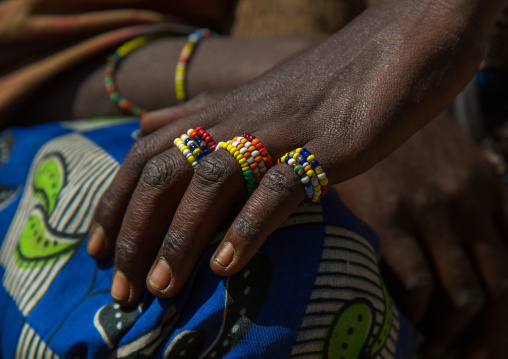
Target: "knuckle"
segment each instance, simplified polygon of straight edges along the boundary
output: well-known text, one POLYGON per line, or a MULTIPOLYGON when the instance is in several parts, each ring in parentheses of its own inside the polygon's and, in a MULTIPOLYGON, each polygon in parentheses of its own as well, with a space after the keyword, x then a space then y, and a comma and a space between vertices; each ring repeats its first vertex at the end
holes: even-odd
POLYGON ((434 289, 434 282, 433 278, 429 273, 425 273, 419 272, 417 273, 410 273, 408 278, 405 282, 405 287, 409 295, 416 296, 420 296, 425 297, 430 296, 434 289))
POLYGON ((176 254, 180 256, 184 256, 191 252, 193 246, 191 241, 186 240, 184 235, 178 231, 173 230, 166 234, 162 246, 162 250, 165 255, 171 254, 176 254))
POLYGON ((263 178, 260 188, 265 191, 269 191, 273 194, 282 193, 294 193, 298 191, 302 191, 302 186, 298 178, 289 166, 284 166, 275 166, 268 171, 263 178))
POLYGON ((132 262, 139 254, 142 246, 141 242, 137 240, 132 236, 126 235, 121 240, 117 241, 116 245, 115 262, 122 264, 128 264, 132 262))
POLYGON ((213 187, 220 186, 225 184, 231 180, 233 173, 233 167, 229 165, 229 161, 223 161, 217 156, 207 156, 201 161, 199 166, 195 174, 195 178, 198 183, 199 184, 206 187, 210 186, 213 187))
POLYGON ((478 288, 471 288, 462 290, 454 294, 451 298, 451 303, 455 311, 464 315, 472 316, 480 312, 484 306, 486 301, 486 297, 482 290, 478 288))
POLYGON ((170 161, 168 156, 156 156, 148 161, 145 166, 142 173, 141 178, 142 182, 150 187, 167 187, 171 183, 172 175, 171 175, 175 168, 179 168, 170 161))

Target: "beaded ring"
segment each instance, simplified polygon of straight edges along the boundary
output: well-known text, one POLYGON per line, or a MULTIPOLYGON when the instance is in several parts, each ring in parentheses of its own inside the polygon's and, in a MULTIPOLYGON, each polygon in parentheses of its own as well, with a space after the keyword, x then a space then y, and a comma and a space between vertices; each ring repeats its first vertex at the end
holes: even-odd
POLYGON ((182 134, 180 137, 175 139, 174 142, 175 145, 186 158, 193 168, 195 172, 199 163, 205 156, 209 154, 213 151, 210 146, 210 143, 216 144, 215 143, 209 134, 205 131, 203 127, 200 126, 195 129, 189 129, 186 134, 182 134), (209 141, 205 141, 202 135, 204 133, 209 141))
POLYGON ((285 163, 293 167, 295 173, 300 176, 301 181, 305 188, 306 197, 303 203, 306 204, 313 202, 317 202, 319 198, 324 197, 328 189, 328 180, 326 174, 313 154, 312 156, 309 151, 304 148, 298 148, 290 152, 279 158, 278 163, 285 163))
POLYGON ((220 148, 228 151, 237 160, 241 167, 244 176, 247 183, 247 188, 248 192, 246 198, 249 198, 254 191, 256 187, 256 180, 254 176, 253 172, 246 158, 240 152, 236 147, 231 144, 224 142, 219 142, 217 149, 220 148))
POLYGON ((199 126, 194 129, 197 131, 197 135, 199 136, 206 142, 210 149, 210 151, 215 151, 217 145, 216 144, 213 140, 212 138, 206 131, 203 127, 199 126))
POLYGON ((245 134, 241 136, 237 136, 232 140, 227 142, 237 148, 244 157, 249 165, 258 184, 261 179, 268 169, 272 167, 271 157, 258 139, 251 135, 245 134))
POLYGON ((176 97, 180 104, 187 100, 187 96, 185 86, 186 73, 186 69, 187 65, 196 45, 201 39, 209 37, 215 33, 206 28, 200 28, 191 33, 188 37, 187 43, 184 46, 180 54, 179 59, 176 66, 175 81, 175 85, 176 97))
POLYGON ((254 136, 250 134, 243 134, 242 136, 252 143, 252 144, 262 157, 262 159, 265 164, 267 168, 267 170, 271 168, 273 164, 271 157, 268 153, 263 144, 254 136))
POLYGON ((115 77, 116 70, 119 64, 128 54, 152 41, 169 36, 166 34, 154 34, 152 35, 146 35, 137 37, 125 43, 116 49, 108 58, 106 66, 104 82, 106 90, 109 95, 111 101, 115 103, 120 108, 130 112, 135 116, 139 117, 148 112, 146 109, 137 106, 130 101, 120 95, 116 88, 115 77))

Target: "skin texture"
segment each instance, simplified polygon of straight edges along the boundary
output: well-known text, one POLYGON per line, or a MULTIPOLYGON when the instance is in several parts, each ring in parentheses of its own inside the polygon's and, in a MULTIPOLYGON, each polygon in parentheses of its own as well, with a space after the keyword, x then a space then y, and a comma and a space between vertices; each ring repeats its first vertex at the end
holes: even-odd
MULTIPOLYGON (((272 67, 276 63, 324 39, 324 34, 272 36, 244 39, 218 37, 204 40, 197 47, 188 66, 187 90, 190 99, 209 89, 220 90, 230 90, 241 85, 272 67)), ((27 125, 35 122, 43 122, 126 114, 111 102, 104 88, 104 75, 106 58, 116 47, 89 63, 83 64, 61 74, 32 94, 29 106, 24 106, 9 119, 18 125, 27 125)), ((174 86, 174 72, 179 55, 186 41, 184 37, 161 39, 148 44, 126 57, 118 68, 116 76, 117 87, 122 96, 149 110, 154 110, 177 104, 174 86)), ((9 120, 2 121, 0 115, 0 126, 8 126, 9 120)))
MULTIPOLYGON (((223 99, 199 112, 174 121, 142 139, 132 148, 111 186, 102 199, 95 216, 88 245, 89 253, 99 259, 115 255, 115 270, 112 295, 122 305, 133 305, 139 299, 145 284, 153 294, 163 297, 173 296, 181 289, 201 253, 233 206, 240 204, 246 193, 245 183, 236 160, 227 151, 217 151, 204 159, 195 173, 184 158, 169 142, 189 128, 201 125, 219 142, 245 132, 258 136, 274 158, 298 146, 305 146, 318 158, 332 183, 338 183, 358 175, 385 157, 443 109, 466 83, 480 64, 481 48, 501 7, 501 2, 380 1, 343 30, 319 45, 277 67, 227 95, 223 99)), ((233 223, 209 265, 219 275, 232 275, 242 268, 262 244, 267 235, 277 228, 304 197, 303 187, 289 165, 276 165, 269 171, 233 223)), ((459 303, 470 301, 459 298, 459 303)))

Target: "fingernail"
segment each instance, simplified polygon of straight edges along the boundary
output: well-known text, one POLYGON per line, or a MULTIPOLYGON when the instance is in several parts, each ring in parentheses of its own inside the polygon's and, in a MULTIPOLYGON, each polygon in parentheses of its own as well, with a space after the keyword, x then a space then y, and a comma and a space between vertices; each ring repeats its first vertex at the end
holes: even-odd
POLYGON ((87 251, 90 256, 95 256, 99 254, 102 250, 104 246, 105 240, 105 235, 104 230, 101 226, 97 224, 93 224, 90 231, 86 247, 87 251))
POLYGON ((169 265, 164 259, 159 259, 158 263, 150 275, 148 279, 151 285, 161 291, 166 289, 169 285, 171 281, 171 273, 169 265))
POLYGON ((234 250, 233 245, 229 242, 225 242, 221 247, 218 254, 214 257, 214 261, 215 261, 223 267, 228 267, 231 263, 233 259, 234 254, 234 250))
POLYGON ((111 295, 115 300, 122 301, 128 301, 130 294, 130 286, 126 277, 121 271, 117 270, 114 275, 111 290, 111 295))

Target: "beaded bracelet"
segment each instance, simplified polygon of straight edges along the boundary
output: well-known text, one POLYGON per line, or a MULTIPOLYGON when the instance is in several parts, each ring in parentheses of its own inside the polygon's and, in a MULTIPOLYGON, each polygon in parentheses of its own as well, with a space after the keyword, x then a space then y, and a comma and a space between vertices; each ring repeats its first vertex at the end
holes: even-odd
POLYGON ((307 204, 311 202, 317 202, 320 197, 324 197, 328 189, 328 180, 326 174, 313 154, 312 156, 309 151, 304 148, 298 148, 293 151, 287 153, 278 160, 278 163, 285 163, 293 167, 296 174, 300 176, 301 181, 305 188, 306 197, 303 203, 307 204))
POLYGON ((215 33, 206 28, 200 28, 191 33, 188 37, 187 43, 184 46, 180 54, 179 59, 176 66, 175 81, 175 85, 176 97, 180 104, 187 100, 187 95, 185 87, 186 71, 187 65, 197 43, 203 38, 209 37, 215 33))
POLYGON ((106 66, 104 82, 106 90, 109 95, 111 101, 115 103, 120 108, 130 112, 135 116, 139 117, 148 112, 147 110, 135 105, 130 101, 120 95, 116 88, 115 77, 116 70, 119 64, 128 54, 152 41, 169 36, 166 34, 154 34, 148 35, 140 36, 128 41, 116 49, 108 58, 106 66))
POLYGON ((247 199, 253 193, 256 187, 256 181, 253 172, 248 163, 246 158, 242 155, 238 149, 231 144, 224 142, 219 142, 217 149, 220 148, 228 151, 233 155, 240 165, 244 176, 247 183, 247 199))

